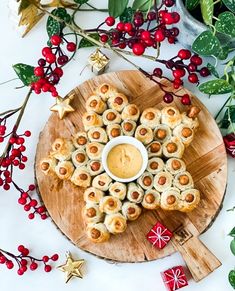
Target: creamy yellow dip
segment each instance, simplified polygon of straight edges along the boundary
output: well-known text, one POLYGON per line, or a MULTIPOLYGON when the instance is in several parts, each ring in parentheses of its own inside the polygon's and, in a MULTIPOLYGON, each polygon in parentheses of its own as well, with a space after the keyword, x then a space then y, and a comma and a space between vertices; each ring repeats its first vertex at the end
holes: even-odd
POLYGON ((116 176, 116 177, 125 179, 133 177, 139 172, 141 168, 143 163, 143 159, 141 154, 139 150, 134 146, 130 144, 120 144, 113 147, 108 154, 107 159, 107 165, 111 173, 116 176))

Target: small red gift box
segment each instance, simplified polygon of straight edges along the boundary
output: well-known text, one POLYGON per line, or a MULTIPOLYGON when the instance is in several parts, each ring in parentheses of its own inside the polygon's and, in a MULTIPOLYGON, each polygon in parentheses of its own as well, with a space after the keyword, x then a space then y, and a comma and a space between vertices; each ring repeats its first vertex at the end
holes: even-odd
POLYGON ((162 277, 166 287, 168 291, 173 291, 179 289, 188 285, 188 282, 184 272, 184 270, 182 266, 176 266, 163 272, 161 274, 162 277))
POLYGON ((163 225, 159 222, 157 222, 149 232, 147 235, 147 239, 155 246, 160 249, 163 249, 168 243, 173 235, 171 231, 170 231, 163 225))
POLYGON ((235 134, 229 134, 223 137, 223 138, 225 145, 227 153, 233 157, 234 159, 235 157, 235 134))

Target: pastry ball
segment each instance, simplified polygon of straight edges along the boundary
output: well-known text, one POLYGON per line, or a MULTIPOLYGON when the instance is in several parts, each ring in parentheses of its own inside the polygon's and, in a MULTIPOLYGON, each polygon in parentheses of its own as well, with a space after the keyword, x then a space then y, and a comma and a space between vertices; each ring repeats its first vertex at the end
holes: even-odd
POLYGON ((153 135, 154 139, 155 140, 161 143, 163 143, 168 140, 171 136, 172 133, 170 127, 167 125, 164 124, 160 124, 155 127, 153 135))
POLYGON ((182 119, 182 117, 178 109, 172 106, 166 106, 168 107, 164 107, 161 111, 162 116, 161 117, 162 123, 167 125, 172 129, 174 128, 181 123, 182 119))
POLYGON ((88 143, 88 139, 87 134, 86 132, 79 132, 75 134, 72 139, 73 143, 73 145, 77 148, 85 148, 86 144, 88 143))
POLYGON ((160 122, 161 115, 161 111, 159 109, 155 108, 148 108, 144 110, 140 118, 140 123, 144 125, 146 125, 151 128, 154 129, 160 122))
POLYGON ((82 117, 82 121, 85 129, 87 131, 92 128, 95 127, 102 127, 103 125, 103 121, 101 116, 94 112, 85 112, 82 117))
POLYGON ((106 227, 103 223, 95 223, 97 224, 89 225, 88 224, 87 230, 86 230, 88 238, 93 242, 95 243, 99 243, 103 242, 108 241, 110 237, 110 233, 108 231, 106 227))
POLYGON ((96 142, 91 142, 86 145, 86 152, 89 158, 93 160, 97 160, 101 159, 101 157, 104 146, 103 144, 96 142))
POLYGON ((164 143, 162 147, 163 147, 163 155, 167 158, 171 158, 173 157, 178 158, 182 158, 185 149, 184 145, 179 138, 174 136, 175 137, 172 137, 164 143))
POLYGON ((87 165, 87 168, 91 176, 96 176, 102 173, 103 171, 104 173, 104 169, 100 160, 90 160, 87 165))
POLYGON ((71 178, 71 183, 72 181, 75 185, 86 188, 90 186, 91 184, 91 177, 86 167, 78 167, 80 168, 76 168, 71 178))
POLYGON ((126 198, 127 190, 126 184, 118 182, 114 182, 114 184, 113 182, 109 188, 109 192, 111 196, 112 194, 112 196, 117 198, 121 200, 124 200, 126 198))
POLYGON ((77 167, 80 167, 86 165, 88 161, 88 157, 84 149, 78 149, 72 153, 72 160, 73 164, 77 167))
POLYGON ((145 171, 147 172, 145 172, 139 177, 137 181, 140 186, 144 189, 147 190, 147 189, 151 189, 153 186, 153 175, 149 172, 145 171))
POLYGON ((172 187, 168 189, 161 194, 161 208, 165 210, 178 210, 180 209, 181 201, 180 191, 176 188, 172 187))
POLYGON ((104 174, 101 174, 95 177, 92 182, 92 186, 103 191, 107 191, 109 188, 112 181, 112 180, 106 173, 102 173, 104 174))
POLYGON ((110 233, 115 234, 119 234, 124 232, 125 231, 127 227, 127 223, 126 219, 123 215, 119 213, 114 213, 116 214, 112 214, 106 215, 104 223, 110 233))
POLYGON ((146 145, 152 142, 153 140, 153 132, 151 128, 145 125, 139 125, 136 129, 135 134, 135 138, 136 138, 140 141, 145 145, 146 145))
POLYGON ((166 165, 166 170, 170 172, 172 175, 176 175, 177 174, 185 171, 186 170, 186 166, 184 161, 181 159, 175 158, 171 158, 167 160, 166 165))
POLYGON ((53 175, 55 172, 55 168, 57 164, 57 160, 56 159, 52 157, 47 157, 49 158, 45 158, 41 160, 40 159, 40 164, 39 166, 41 171, 46 175, 53 175))
POLYGON ((62 161, 58 163, 55 168, 55 172, 60 179, 64 180, 68 180, 72 176, 74 172, 74 168, 73 164, 69 161, 62 161))
POLYGON ((140 111, 137 105, 133 104, 128 104, 123 110, 121 116, 123 121, 124 120, 128 120, 126 119, 130 120, 137 121, 139 117, 140 113, 140 111))
POLYGON ((121 201, 117 198, 112 196, 104 196, 101 200, 99 204, 99 208, 101 212, 108 214, 113 214, 119 212, 121 209, 122 205, 121 201))
POLYGON ((106 109, 108 110, 104 111, 103 116, 102 114, 103 121, 105 125, 116 124, 122 123, 121 122, 121 117, 120 115, 116 110, 112 109, 106 109))
POLYGON ((92 224, 96 223, 104 221, 103 220, 104 214, 99 210, 99 206, 94 204, 86 204, 83 208, 83 217, 86 223, 88 224, 92 224))
POLYGON ((116 110, 119 112, 121 112, 123 109, 128 103, 128 99, 124 94, 120 93, 116 93, 116 94, 108 99, 108 104, 109 108, 116 110))
POLYGON ((99 114, 101 114, 106 110, 107 106, 105 102, 100 97, 96 95, 93 95, 89 97, 86 102, 86 109, 88 112, 93 111, 99 114))
POLYGON ((150 210, 154 210, 160 207, 160 202, 161 196, 159 192, 153 189, 148 189, 145 193, 144 198, 143 196, 142 206, 145 208, 150 210))
POLYGON ((137 125, 135 121, 131 120, 124 120, 121 125, 123 134, 129 136, 133 136, 135 132, 136 127, 137 125))
POLYGON ((68 139, 62 138, 58 138, 53 142, 52 147, 52 152, 49 154, 53 157, 60 161, 69 160, 71 157, 72 152, 74 151, 74 147, 72 142, 68 139))
POLYGON ((162 192, 166 190, 172 186, 173 177, 169 172, 165 171, 160 171, 155 175, 153 185, 154 187, 157 191, 162 192))
POLYGON ((87 188, 84 192, 84 200, 86 203, 93 204, 99 204, 100 201, 103 197, 105 195, 103 191, 100 190, 93 187, 91 187, 87 188))
POLYGON ((187 212, 191 211, 197 207, 200 201, 200 192, 196 189, 187 189, 181 193, 181 206, 179 210, 183 212, 187 212))
POLYGON ((155 157, 153 157, 148 160, 147 171, 151 173, 152 174, 157 174, 159 172, 164 170, 164 166, 165 166, 164 162, 161 158, 155 157))
POLYGON ((133 182, 132 182, 128 184, 127 197, 128 200, 135 203, 141 203, 144 195, 144 192, 142 188, 135 183, 133 182))
POLYGON ((114 138, 122 135, 122 129, 120 125, 118 124, 111 124, 107 126, 106 131, 107 129, 107 134, 110 140, 114 138))
POLYGON ((88 137, 90 142, 95 142, 102 143, 106 144, 108 141, 108 139, 105 129, 101 127, 93 127, 95 128, 91 128, 88 132, 88 137))
POLYGON ((153 141, 153 142, 149 144, 147 148, 148 156, 151 157, 161 157, 162 155, 162 147, 161 143, 157 141, 153 141))
POLYGON ((194 136, 194 130, 190 126, 183 124, 181 124, 176 127, 175 127, 173 131, 173 135, 179 138, 186 147, 190 145, 190 144, 193 140, 194 136))
POLYGON ((138 219, 141 214, 141 210, 142 211, 140 207, 136 204, 132 202, 125 202, 122 207, 122 213, 127 220, 133 221, 137 219, 138 219))
POLYGON ((115 96, 115 95, 117 92, 116 88, 115 88, 109 84, 105 83, 102 84, 97 88, 96 93, 105 101, 106 101, 113 96, 115 96))
POLYGON ((187 189, 192 188, 194 187, 194 183, 192 177, 190 173, 186 171, 179 173, 175 176, 173 183, 174 187, 176 187, 182 191, 186 190, 187 189))

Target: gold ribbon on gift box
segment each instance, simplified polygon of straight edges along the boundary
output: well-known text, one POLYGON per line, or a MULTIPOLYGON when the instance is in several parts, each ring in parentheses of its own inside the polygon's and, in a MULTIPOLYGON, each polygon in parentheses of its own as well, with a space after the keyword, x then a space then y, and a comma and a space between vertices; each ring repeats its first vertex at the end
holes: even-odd
POLYGON ((94 53, 91 54, 89 58, 90 62, 90 63, 92 66, 92 72, 95 66, 96 67, 98 71, 99 70, 100 70, 106 67, 106 66, 109 62, 109 58, 101 52, 100 51, 98 48, 94 53))

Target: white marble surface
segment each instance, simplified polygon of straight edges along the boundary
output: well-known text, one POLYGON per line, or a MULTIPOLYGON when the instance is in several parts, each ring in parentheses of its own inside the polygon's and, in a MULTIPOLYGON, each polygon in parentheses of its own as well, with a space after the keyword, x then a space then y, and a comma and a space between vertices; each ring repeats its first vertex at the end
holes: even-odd
MULTIPOLYGON (((82 251, 73 246, 56 228, 50 220, 42 221, 38 218, 33 221, 29 221, 21 206, 17 204, 18 194, 14 189, 6 193, 0 188, 0 247, 14 252, 18 244, 22 243, 28 246, 36 256, 57 252, 61 255, 58 264, 64 262, 65 251, 70 250, 75 256, 86 259, 85 275, 83 280, 78 279, 71 281, 68 285, 64 284, 63 274, 56 270, 47 275, 41 270, 34 272, 27 272, 23 277, 19 277, 15 270, 10 271, 0 265, 0 291, 25 290, 29 291, 54 290, 74 290, 113 291, 120 290, 127 291, 154 290, 158 291, 165 290, 161 277, 160 272, 170 267, 184 263, 180 255, 176 253, 164 259, 147 263, 131 264, 111 264, 82 251)), ((229 169, 227 193, 224 202, 223 209, 213 225, 206 233, 202 235, 201 239, 216 256, 222 261, 223 265, 199 283, 190 280, 188 290, 196 291, 201 290, 219 291, 232 290, 227 280, 227 273, 235 266, 235 261, 229 249, 230 239, 227 235, 234 225, 234 219, 235 213, 225 211, 235 205, 234 187, 235 171, 235 160, 229 159, 229 169)), ((1 37, 0 54, 0 82, 14 78, 15 76, 11 66, 16 63, 21 62, 34 65, 40 56, 40 51, 47 41, 45 26, 45 19, 26 37, 22 39, 13 28, 12 22, 8 18, 7 0, 1 0, 0 5, 0 33, 1 37)), ((17 181, 23 187, 33 182, 34 178, 33 167, 35 151, 39 133, 42 129, 50 114, 49 107, 55 102, 50 96, 41 94, 40 96, 32 95, 20 127, 23 132, 26 128, 32 131, 32 136, 27 142, 27 154, 29 158, 26 169, 22 172, 14 174, 17 181)), ((80 76, 80 74, 86 64, 87 55, 94 49, 81 49, 77 54, 76 58, 65 69, 65 74, 59 86, 59 91, 61 95, 65 94, 82 82, 94 76, 87 67, 80 76)), ((0 86, 0 112, 20 105, 28 89, 14 90, 14 86, 20 86, 19 80, 0 86)), ((101 13, 79 13, 79 23, 86 27, 94 27, 102 20, 105 15, 101 13)), ((225 100, 225 96, 219 96, 209 99, 195 89, 193 90, 214 115, 225 100)), ((108 71, 114 71, 126 69, 132 69, 130 65, 107 52, 112 60, 108 71)), ((162 56, 167 57, 173 56, 178 46, 164 46, 162 56)), ((153 69, 153 64, 140 58, 136 58, 133 60, 148 70, 153 69)), ((107 1, 92 1, 101 7, 107 5, 107 1)), ((191 86, 186 82, 186 87, 192 90, 191 86)))

